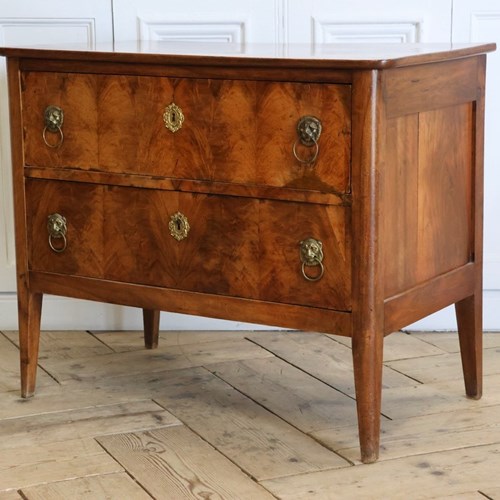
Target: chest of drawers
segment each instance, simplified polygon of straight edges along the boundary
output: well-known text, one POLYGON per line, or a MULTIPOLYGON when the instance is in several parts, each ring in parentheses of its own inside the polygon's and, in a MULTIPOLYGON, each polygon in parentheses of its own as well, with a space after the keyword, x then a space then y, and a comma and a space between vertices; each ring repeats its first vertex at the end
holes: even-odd
POLYGON ((482 171, 485 54, 495 46, 334 47, 272 46, 227 47, 226 53, 198 54, 199 47, 154 44, 91 51, 70 47, 45 49, 3 48, 0 53, 8 57, 15 212, 22 397, 34 394, 42 298, 45 293, 135 306, 143 309, 146 347, 157 346, 160 310, 194 314, 351 336, 362 461, 371 462, 378 457, 381 401, 383 336, 448 305, 455 303, 467 395, 481 396, 482 171))

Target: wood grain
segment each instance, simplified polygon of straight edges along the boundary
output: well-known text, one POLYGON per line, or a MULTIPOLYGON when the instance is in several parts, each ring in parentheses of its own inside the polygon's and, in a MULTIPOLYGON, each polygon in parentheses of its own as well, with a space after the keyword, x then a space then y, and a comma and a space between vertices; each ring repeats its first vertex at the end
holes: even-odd
MULTIPOLYGON (((244 330, 226 330, 222 331, 190 330, 164 330, 159 332, 159 341, 162 347, 173 346, 179 346, 189 344, 199 344, 209 342, 218 342, 226 340, 234 340, 246 338, 248 332, 244 330)), ((125 352, 133 350, 142 350, 144 342, 142 332, 133 330, 125 331, 97 331, 92 330, 90 333, 115 352, 125 352)), ((261 335, 268 335, 267 331, 263 330, 261 335)))
POLYGON ((61 60, 69 61, 73 64, 80 61, 112 63, 156 64, 161 66, 180 65, 195 69, 213 66, 217 69, 229 67, 240 69, 250 68, 256 71, 270 67, 312 70, 316 68, 352 69, 361 68, 365 69, 386 68, 435 62, 452 59, 458 59, 487 52, 495 51, 496 47, 495 43, 475 44, 446 44, 440 43, 410 46, 404 50, 394 49, 394 44, 351 44, 346 51, 333 49, 327 44, 318 47, 318 51, 311 52, 311 45, 274 43, 262 44, 234 44, 227 50, 225 46, 207 50, 206 44, 202 42, 196 45, 191 42, 187 43, 174 44, 161 41, 150 41, 146 44, 131 41, 100 45, 100 50, 89 50, 87 44, 61 44, 57 47, 3 47, 1 54, 11 57, 23 57, 25 61, 32 63, 38 59, 42 59, 46 66, 48 58, 52 63, 61 60))
POLYGON ((476 264, 469 263, 464 266, 435 277, 385 300, 384 305, 384 330, 386 334, 405 327, 427 315, 437 311, 473 293, 475 285, 476 264))
POLYGON ((173 378, 164 386, 162 394, 158 394, 155 400, 163 406, 168 408, 192 430, 231 460, 237 462, 240 468, 259 481, 268 478, 323 469, 346 466, 347 462, 336 456, 313 440, 214 376, 207 382, 198 380, 190 376, 173 378))
POLYGON ((465 104, 388 120, 386 170, 384 180, 384 196, 388 207, 398 207, 385 213, 383 227, 385 255, 385 298, 390 297, 467 263, 471 260, 474 228, 470 214, 474 197, 472 176, 475 169, 471 162, 473 147, 472 104, 465 104))
MULTIPOLYGON (((450 353, 455 353, 460 351, 458 336, 456 332, 436 332, 410 331, 411 336, 438 348, 443 351, 450 353)), ((490 332, 484 332, 483 343, 483 349, 500 347, 500 335, 491 335, 490 332)))
MULTIPOLYGON (((341 392, 355 398, 354 383, 352 373, 352 354, 351 349, 331 340, 325 336, 309 332, 297 332, 289 333, 271 332, 267 335, 259 335, 249 334, 248 338, 294 366, 334 387, 341 392)), ((415 382, 407 376, 384 367, 383 372, 383 384, 384 390, 392 388, 412 387, 415 382)))
POLYGON ((471 212, 472 207, 473 147, 473 106, 470 103, 419 114, 419 173, 418 177, 419 195, 418 201, 417 280, 421 282, 470 262, 472 253, 473 231, 471 212))
MULTIPOLYGON (((28 165, 102 170, 112 172, 149 174, 154 176, 253 184, 321 191, 345 192, 349 190, 350 164, 350 85, 338 85, 190 79, 171 79, 142 76, 115 76, 28 72, 23 75, 23 114, 26 130, 26 161, 28 165), (302 165, 293 157, 292 148, 297 137, 296 124, 303 115, 314 115, 321 119, 325 136, 320 139, 320 153, 314 168, 302 165), (33 117, 43 117, 43 111, 48 104, 59 105, 65 112, 64 132, 66 140, 59 149, 50 149, 43 142, 40 121, 33 117), (185 123, 175 135, 165 128, 162 117, 165 107, 173 101, 184 111, 185 123)), ((311 153, 302 150, 298 153, 306 157, 311 153)))
POLYGON ((363 468, 362 474, 357 468, 348 468, 264 481, 263 485, 278 497, 290 499, 325 499, 359 498, 370 499, 375 495, 381 498, 440 498, 476 489, 480 485, 484 488, 496 488, 498 483, 497 471, 500 461, 497 443, 492 445, 448 451, 438 454, 426 454, 399 460, 397 464, 392 461, 382 462, 363 468))
POLYGON ((382 242, 379 237, 384 201, 381 194, 380 179, 384 156, 385 118, 380 86, 380 74, 376 71, 355 73, 353 88, 353 119, 352 224, 356 229, 356 236, 353 240, 352 275, 352 293, 353 297, 352 318, 352 352, 362 460, 368 464, 378 458, 379 442, 382 380, 383 336, 384 325, 383 308, 382 242))
POLYGON ((384 297, 390 297, 415 285, 417 281, 416 273, 418 228, 418 114, 413 114, 387 120, 386 137, 386 156, 384 164, 383 195, 387 208, 384 212, 381 229, 383 233, 384 247, 384 297))
POLYGON ((320 205, 299 204, 171 192, 30 179, 28 183, 29 208, 28 221, 31 231, 30 259, 32 270, 54 272, 210 293, 302 305, 319 306, 339 310, 350 310, 350 241, 346 208, 320 205), (311 236, 322 241, 325 258, 325 275, 318 283, 307 282, 301 274, 300 242, 311 236), (51 213, 59 213, 67 218, 67 249, 58 255, 49 248, 46 220, 51 213), (176 241, 169 233, 170 217, 180 210, 188 219, 191 229, 186 240, 176 241), (241 272, 241 262, 245 262, 245 272, 241 272))
POLYGON ((27 207, 27 218, 29 241, 29 265, 31 269, 66 273, 70 275, 83 275, 95 277, 102 276, 104 267, 104 216, 103 197, 104 187, 97 185, 30 180, 26 184, 26 188, 28 200, 27 207), (67 249, 61 253, 54 252, 49 246, 47 226, 48 215, 58 213, 67 219, 67 249))
MULTIPOLYGON (((396 370, 403 370, 413 378, 422 382, 435 382, 446 379, 453 376, 453 372, 457 376, 461 371, 461 357, 456 354, 444 354, 427 358, 407 360, 399 360, 387 363, 396 370)), ((492 374, 500 373, 500 367, 495 361, 500 352, 500 348, 484 349, 485 373, 492 374)))
POLYGON ((0 490, 14 488, 18 489, 35 485, 100 474, 109 474, 123 471, 123 467, 113 459, 91 438, 76 439, 69 435, 64 440, 56 442, 33 442, 27 445, 21 441, 10 448, 2 448, 0 456, 0 490))
POLYGON ((355 413, 355 404, 354 400, 289 364, 285 361, 275 357, 246 360, 214 364, 210 365, 208 369, 236 389, 262 405, 270 411, 306 434, 333 426, 339 426, 348 425, 355 413))
MULTIPOLYGON (((0 400, 5 397, 5 393, 12 391, 17 391, 19 388, 19 349, 0 333, 0 392, 2 395, 0 400)), ((39 387, 57 386, 57 383, 43 371, 39 373, 38 382, 39 387)))
POLYGON ((126 403, 79 409, 60 412, 50 412, 43 415, 31 415, 20 418, 3 420, 0 432, 0 450, 24 446, 34 446, 46 443, 51 443, 73 439, 82 439, 112 432, 124 432, 139 427, 144 429, 174 425, 180 425, 179 421, 170 413, 151 401, 135 401, 126 403))
MULTIPOLYGON (((485 453, 485 446, 499 451, 500 374, 485 374, 485 395, 477 402, 463 396, 456 331, 454 365, 446 362, 437 382, 389 387, 384 390, 384 411, 391 419, 382 419, 381 463, 387 466, 371 474, 372 467, 360 463, 355 419, 346 417, 354 410, 354 401, 340 394, 335 384, 336 366, 350 361, 349 348, 339 343, 342 338, 295 332, 190 332, 163 332, 162 350, 167 344, 183 346, 188 352, 196 346, 210 354, 212 342, 231 342, 230 334, 251 335, 254 340, 280 336, 282 345, 277 357, 222 362, 208 366, 216 375, 203 368, 158 371, 149 371, 149 357, 123 358, 123 365, 134 366, 134 374, 110 370, 95 379, 83 377, 62 387, 41 387, 35 398, 23 401, 15 390, 0 396, 0 433, 6 428, 6 439, 0 453, 0 497, 9 500, 18 489, 28 499, 31 493, 47 498, 62 494, 65 499, 87 487, 85 498, 111 490, 131 499, 136 488, 124 494, 133 483, 121 480, 124 473, 152 495, 159 498, 175 498, 160 491, 173 481, 175 487, 193 486, 193 491, 202 492, 201 484, 234 485, 226 497, 239 498, 249 489, 248 499, 266 498, 267 481, 251 480, 241 469, 253 461, 281 473, 272 483, 299 482, 298 498, 360 497, 413 498, 417 484, 420 498, 469 499, 480 490, 495 499, 497 455, 485 453), (298 434, 312 433, 312 438, 325 444, 329 455, 337 457, 334 449, 349 457, 354 466, 346 461, 339 478, 334 477, 327 461, 311 472, 302 472, 287 454, 279 454, 283 442, 292 443, 291 435, 283 431, 282 424, 292 426, 298 434), (150 410, 154 422, 157 406, 151 401, 159 398, 172 415, 176 405, 186 417, 186 423, 195 422, 195 430, 182 425, 166 427, 160 422, 149 430, 142 410, 150 410), (310 376, 295 358, 280 355, 304 350, 318 369, 310 376), (485 458, 484 467, 493 467, 489 474, 475 473, 485 458), (258 438, 244 440, 254 428, 258 438), (244 428, 244 432, 229 432, 237 425, 244 428), (246 443, 258 446, 247 453, 246 443), (388 478, 398 478, 397 489, 388 478), (425 462, 434 467, 430 475, 425 462), (106 449, 95 442, 95 434, 106 449), (362 488, 352 491, 360 480, 362 488), (212 406, 213 412, 203 409, 212 406)), ((75 374, 84 373, 90 358, 84 356, 96 346, 94 334, 81 332, 41 332, 41 347, 48 352, 54 344, 54 359, 65 360, 64 347, 73 336, 77 345, 66 355, 74 360, 75 374)), ((391 348, 391 360, 406 361, 409 349, 422 360, 437 358, 432 343, 448 346, 451 335, 445 334, 441 344, 437 334, 397 335, 388 337, 385 342, 395 341, 391 348)), ((138 353, 143 353, 141 332, 116 333, 115 344, 111 332, 102 335, 109 345, 120 349, 131 335, 138 353)), ((9 359, 15 360, 7 342, 0 347, 1 367, 9 359)), ((486 357, 487 372, 496 370, 496 353, 486 357)), ((485 345, 496 346, 498 334, 485 334, 485 345)), ((50 356, 39 361, 44 370, 51 371, 50 356)), ((313 450, 296 443, 303 459, 313 450)), ((271 490, 285 499, 296 494, 271 490)), ((92 358, 106 360, 108 355, 95 353, 92 358)), ((0 370, 0 385, 4 376, 0 370)))
MULTIPOLYGON (((39 360, 41 361, 49 358, 54 359, 73 359, 83 357, 97 356, 114 352, 108 347, 97 339, 84 331, 58 331, 44 330, 40 337, 39 350, 39 360)), ((4 331, 3 334, 15 345, 19 345, 18 333, 14 331, 4 331)))
POLYGON ((52 500, 66 500, 69 498, 85 498, 88 500, 93 500, 113 498, 125 498, 128 500, 150 500, 151 498, 127 473, 114 473, 111 474, 87 477, 40 485, 24 488, 22 488, 23 497, 29 500, 45 500, 49 498, 52 500))
POLYGON ((161 178, 150 175, 114 173, 95 171, 86 171, 75 169, 53 169, 46 167, 27 166, 24 171, 26 177, 30 178, 89 183, 162 190, 247 197, 323 204, 328 205, 338 205, 349 206, 351 202, 350 193, 339 193, 315 191, 310 190, 306 191, 290 187, 278 187, 250 184, 240 184, 224 182, 183 179, 161 178))
POLYGON ((383 86, 384 97, 387 102, 387 114, 389 118, 451 106, 475 101, 478 95, 478 89, 476 83, 476 77, 478 70, 478 57, 443 62, 439 64, 423 65, 416 68, 401 68, 390 70, 384 73, 383 86))
POLYGON ((31 272, 30 277, 32 286, 35 291, 40 290, 51 294, 147 308, 153 307, 160 310, 218 318, 284 327, 288 328, 327 332, 349 336, 351 332, 351 317, 349 313, 326 309, 275 303, 259 302, 249 299, 166 289, 145 285, 137 285, 50 273, 31 272))
POLYGON ((106 374, 114 376, 141 374, 144 370, 144 363, 147 359, 147 370, 152 373, 167 370, 175 370, 206 365, 230 360, 266 357, 272 356, 267 351, 244 339, 235 339, 233 340, 217 341, 202 345, 192 344, 181 346, 161 346, 157 349, 108 354, 104 356, 79 358, 84 361, 47 359, 46 364, 52 376, 61 382, 75 380, 97 381, 106 374))
MULTIPOLYGON (((463 448, 469 448, 489 444, 493 442, 500 442, 500 425, 498 421, 498 406, 477 408, 470 404, 469 408, 458 412, 444 412, 401 420, 382 420, 382 446, 384 451, 382 460, 390 460, 403 457, 463 448)), ((355 427, 351 429, 336 428, 313 433, 314 437, 347 459, 354 462, 359 461, 359 452, 355 427)))
POLYGON ((146 489, 152 497, 160 499, 226 498, 237 499, 269 499, 274 498, 260 486, 254 482, 229 460, 184 426, 176 429, 162 429, 101 437, 97 440, 116 460, 126 467, 129 474, 146 489))

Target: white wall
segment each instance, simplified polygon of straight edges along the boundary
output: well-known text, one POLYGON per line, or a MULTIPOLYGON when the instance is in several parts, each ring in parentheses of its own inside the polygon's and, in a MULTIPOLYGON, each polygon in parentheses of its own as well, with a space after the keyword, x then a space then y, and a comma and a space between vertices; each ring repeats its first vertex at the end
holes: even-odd
MULTIPOLYGON (((311 0, 307 1, 285 0, 211 0, 186 0, 182 2, 170 0, 88 0, 84 2, 71 2, 60 0, 27 0, 15 3, 7 0, 0 0, 0 44, 18 44, 39 42, 84 41, 91 47, 98 41, 142 39, 235 42, 301 42, 306 43, 341 42, 437 42, 500 41, 500 2, 496 0, 364 0, 311 0)), ((488 57, 485 169, 485 329, 500 329, 500 236, 496 222, 500 209, 500 197, 495 196, 496 186, 500 186, 499 160, 500 142, 495 139, 495 134, 500 128, 499 116, 500 92, 500 53, 488 57)), ((4 63, 0 60, 0 328, 12 329, 17 327, 15 292, 13 229, 7 99, 4 63)), ((42 318, 42 329, 125 329, 142 327, 140 310, 46 296, 42 318)), ((162 313, 162 328, 184 329, 255 328, 251 325, 162 313)), ((449 308, 416 324, 413 328, 436 329, 452 329, 456 327, 453 310, 449 308)))

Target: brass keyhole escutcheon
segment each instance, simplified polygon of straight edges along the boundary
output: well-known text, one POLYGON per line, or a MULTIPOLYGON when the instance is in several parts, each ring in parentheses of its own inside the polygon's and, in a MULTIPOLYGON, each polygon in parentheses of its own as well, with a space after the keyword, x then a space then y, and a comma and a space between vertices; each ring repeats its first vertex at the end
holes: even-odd
POLYGON ((305 279, 309 281, 317 281, 321 279, 324 273, 323 257, 323 246, 321 241, 311 237, 300 242, 300 259, 302 263, 302 273, 305 279), (307 272, 307 267, 314 267, 319 265, 319 273, 312 275, 307 272))
POLYGON ((178 241, 185 239, 188 235, 190 228, 187 217, 180 212, 178 212, 170 217, 169 228, 171 236, 178 241))
POLYGON ((166 107, 163 114, 163 118, 165 126, 167 129, 174 133, 178 131, 182 127, 184 120, 184 115, 181 108, 174 103, 172 103, 166 107))

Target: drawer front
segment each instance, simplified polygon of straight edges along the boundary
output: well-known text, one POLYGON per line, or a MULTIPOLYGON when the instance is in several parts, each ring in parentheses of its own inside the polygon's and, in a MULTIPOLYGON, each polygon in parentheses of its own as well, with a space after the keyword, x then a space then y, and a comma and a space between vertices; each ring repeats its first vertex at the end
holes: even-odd
MULTIPOLYGON (((351 89, 350 85, 244 81, 59 73, 27 72, 23 75, 23 121, 25 132, 25 158, 28 165, 54 167, 67 167, 188 179, 262 185, 344 193, 349 189, 351 117, 351 89), (298 138, 297 125, 302 116, 316 116, 322 123, 322 133, 318 140, 317 158, 314 165, 302 163, 295 157, 293 149, 298 138), (64 111, 63 131, 64 139, 60 147, 52 148, 45 144, 43 138, 43 112, 49 104, 60 107, 64 111), (180 108, 184 117, 182 127, 175 132, 168 130, 164 121, 165 108, 173 102, 180 108)), ((306 161, 316 154, 316 145, 303 146, 299 140, 294 151, 299 158, 306 161)), ((60 139, 59 133, 47 131, 46 136, 49 144, 56 145, 60 139)))
MULTIPOLYGON (((111 280, 285 303, 308 305, 339 310, 350 310, 350 246, 348 234, 348 209, 344 207, 261 200, 232 197, 40 180, 29 180, 27 184, 28 208, 28 226, 31 230, 30 269, 38 271, 47 271, 102 278, 111 280), (299 243, 311 237, 322 242, 324 274, 322 278, 314 282, 303 277, 299 243), (48 241, 47 218, 55 213, 65 216, 67 224, 67 248, 59 254, 51 249, 48 241), (187 236, 179 240, 171 235, 170 221, 175 229, 182 228, 183 222, 175 224, 171 217, 178 213, 184 215, 189 225, 187 236)), ((304 267, 306 274, 312 277, 319 275, 320 265, 304 267)), ((54 245, 58 250, 63 242, 61 238, 54 245)))

